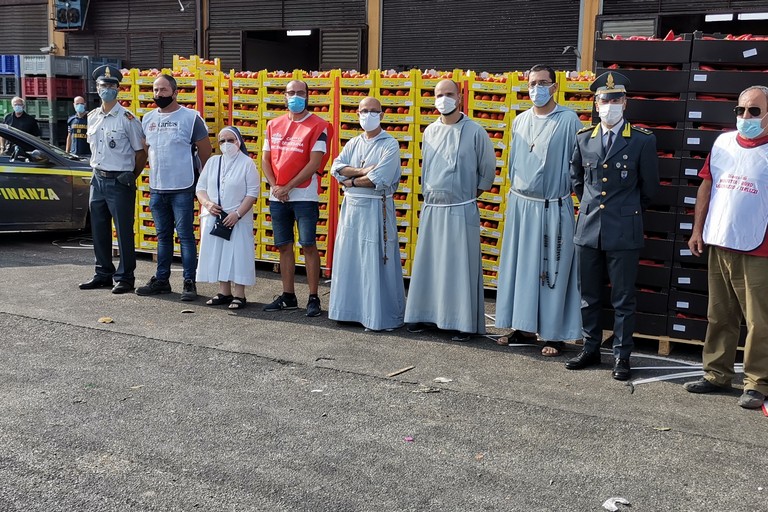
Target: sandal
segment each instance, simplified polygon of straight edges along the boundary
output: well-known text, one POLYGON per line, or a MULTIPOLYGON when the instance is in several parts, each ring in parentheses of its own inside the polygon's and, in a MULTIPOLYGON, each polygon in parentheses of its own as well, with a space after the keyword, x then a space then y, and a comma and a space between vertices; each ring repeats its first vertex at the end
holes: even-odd
POLYGON ((217 306, 221 305, 228 304, 233 300, 233 295, 226 295, 219 293, 213 297, 206 302, 206 305, 213 306, 217 306))
POLYGON ((231 301, 228 307, 231 310, 235 310, 242 309, 246 306, 247 302, 245 297, 234 297, 231 301))
POLYGON ((564 341, 545 341, 541 352, 542 356, 547 357, 555 357, 559 356, 564 348, 564 341))
POLYGON ((496 343, 501 346, 507 346, 511 343, 520 344, 526 344, 535 343, 537 339, 536 335, 530 336, 523 335, 520 331, 516 330, 509 333, 496 339, 496 343))

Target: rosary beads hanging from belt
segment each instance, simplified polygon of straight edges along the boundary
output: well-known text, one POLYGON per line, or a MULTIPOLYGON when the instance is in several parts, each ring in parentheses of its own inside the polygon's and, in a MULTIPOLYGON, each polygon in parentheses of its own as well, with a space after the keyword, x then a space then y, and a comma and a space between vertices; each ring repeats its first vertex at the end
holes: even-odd
POLYGON ((555 287, 559 273, 559 267, 561 258, 562 244, 562 218, 560 215, 560 209, 563 204, 562 198, 558 198, 558 225, 556 239, 556 246, 555 255, 556 261, 555 268, 554 279, 550 281, 549 266, 549 260, 548 251, 550 243, 548 231, 549 226, 548 219, 549 217, 548 212, 550 200, 545 200, 544 225, 543 246, 544 244, 543 255, 543 262, 544 269, 540 276, 542 286, 546 284, 549 289, 553 289, 555 287))

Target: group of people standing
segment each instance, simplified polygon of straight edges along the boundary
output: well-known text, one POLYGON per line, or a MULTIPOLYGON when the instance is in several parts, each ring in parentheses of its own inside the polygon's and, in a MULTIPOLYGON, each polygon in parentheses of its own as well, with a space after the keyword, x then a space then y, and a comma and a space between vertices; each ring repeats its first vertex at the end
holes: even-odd
MULTIPOLYGON (((566 340, 584 340, 582 350, 564 364, 571 371, 601 364, 603 297, 608 292, 614 312, 612 378, 629 380, 635 318, 635 281, 643 239, 642 215, 659 186, 655 136, 623 119, 629 80, 618 72, 606 72, 592 83, 600 124, 583 129, 577 115, 553 100, 558 86, 553 68, 535 65, 527 74, 533 107, 515 118, 509 157, 509 190, 499 268, 495 326, 512 332, 497 339, 497 344, 543 342, 542 356, 559 356, 566 340), (573 191, 580 202, 578 218, 574 218, 573 191)), ((435 106, 441 116, 424 130, 422 145, 422 210, 407 302, 404 287, 393 196, 401 176, 399 143, 380 126, 385 117, 379 100, 369 97, 360 102, 358 112, 362 133, 348 142, 331 166, 331 174, 345 188, 336 236, 328 318, 356 324, 373 331, 390 331, 406 324, 411 333, 435 328, 452 332, 452 340, 461 341, 486 333, 477 197, 492 186, 496 165, 495 151, 485 130, 462 112, 461 87, 448 78, 435 85, 435 106)), ((89 114, 87 134, 94 176, 90 200, 97 274, 80 288, 112 287, 113 294, 133 290, 135 262, 133 243, 134 182, 149 156, 151 208, 158 236, 158 270, 146 285, 135 290, 140 296, 168 292, 174 227, 179 236, 184 270, 184 301, 197 298, 195 282, 219 282, 219 292, 206 303, 238 309, 246 306, 245 287, 255 283, 252 207, 259 193, 259 174, 236 127, 226 127, 219 134, 220 155, 212 155, 203 119, 177 104, 175 80, 161 74, 153 84, 158 108, 145 116, 142 124, 115 102, 119 71, 105 66, 94 73, 103 105, 89 114), (201 204, 199 262, 191 230, 194 194, 201 204), (110 222, 114 218, 121 258, 117 270, 112 263, 110 222)), ((691 248, 698 255, 706 242, 723 248, 710 253, 710 273, 718 266, 718 303, 710 302, 710 321, 717 317, 719 326, 709 329, 705 349, 705 379, 686 388, 692 392, 709 392, 730 387, 739 326, 722 309, 746 316, 749 333, 745 355, 746 392, 738 404, 751 408, 768 390, 768 356, 763 335, 768 328, 768 304, 755 298, 760 266, 767 261, 764 249, 768 208, 763 187, 768 186, 765 166, 767 89, 755 86, 742 93, 736 112, 739 135, 731 134, 723 157, 718 143, 703 170, 691 248), (711 179, 722 179, 722 172, 737 173, 757 189, 750 201, 736 201, 739 211, 726 207, 711 179), (747 242, 734 220, 744 220, 746 209, 758 207, 761 215, 747 242), (751 276, 745 289, 734 284, 740 271, 751 276), (757 240, 763 245, 744 254, 757 240), (754 173, 740 168, 749 163, 754 173)), ((269 122, 262 150, 261 168, 270 188, 269 206, 275 245, 279 249, 282 292, 262 308, 269 312, 299 308, 295 288, 294 231, 304 252, 309 289, 306 316, 321 315, 319 294, 320 260, 316 245, 320 175, 330 157, 333 126, 307 110, 308 85, 297 79, 285 87, 286 114, 269 122)))

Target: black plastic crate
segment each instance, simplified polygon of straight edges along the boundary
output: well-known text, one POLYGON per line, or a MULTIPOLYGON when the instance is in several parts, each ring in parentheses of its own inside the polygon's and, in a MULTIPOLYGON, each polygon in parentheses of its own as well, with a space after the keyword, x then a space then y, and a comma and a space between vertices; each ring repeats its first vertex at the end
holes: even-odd
MULTIPOLYGON (((663 157, 660 155, 658 159, 659 175, 659 179, 678 179, 680 175, 681 158, 673 156, 669 157, 663 157)), ((670 155, 675 154, 670 152, 670 155)))
POLYGON ((676 214, 675 227, 675 233, 680 236, 686 239, 691 235, 693 227, 694 218, 694 214, 679 213, 676 214))
POLYGON ((668 64, 682 64, 691 62, 691 40, 675 41, 636 41, 596 39, 594 55, 596 61, 607 63, 668 64))
POLYGON ((714 40, 702 39, 701 34, 697 34, 697 38, 693 40, 690 62, 730 65, 742 67, 746 66, 763 67, 768 66, 768 41, 761 41, 747 40, 741 41, 720 39, 714 40))
POLYGON ((692 268, 676 266, 671 269, 671 287, 684 291, 689 291, 701 293, 707 293, 708 289, 708 285, 707 270, 700 268, 692 268))
POLYGON ((674 312, 669 315, 668 322, 668 335, 673 338, 703 341, 706 333, 707 324, 707 320, 702 318, 689 318, 681 317, 674 312))
POLYGON ((692 128, 686 128, 684 134, 683 149, 689 151, 704 152, 708 153, 711 149, 715 141, 724 131, 718 130, 712 130, 692 128))
MULTIPOLYGON (((656 238, 645 238, 643 247, 640 251, 640 258, 661 261, 670 262, 673 260, 674 240, 670 238, 666 239, 656 238)), ((665 285, 660 288, 665 288, 668 286, 665 285)), ((667 214, 673 216, 675 214, 667 214)))
POLYGON ((692 180, 693 179, 697 179, 699 173, 703 167, 706 160, 703 158, 698 158, 684 157, 681 159, 680 170, 680 177, 686 179, 692 180))
POLYGON ((667 185, 662 184, 658 189, 656 195, 652 198, 651 203, 649 208, 656 209, 659 207, 666 208, 678 206, 678 188, 677 184, 667 185))
POLYGON ((705 245, 701 255, 702 256, 694 256, 689 248, 687 243, 688 237, 680 239, 673 242, 673 254, 674 262, 685 265, 688 268, 698 268, 703 269, 707 268, 708 256, 708 249, 705 245))
POLYGON ((696 202, 696 198, 698 190, 698 186, 689 185, 688 184, 678 186, 677 205, 684 208, 691 208, 695 207, 696 202))
POLYGON ((657 150, 674 152, 683 150, 683 127, 673 129, 648 127, 654 133, 656 140, 657 150))
POLYGON ((708 305, 708 295, 686 292, 674 289, 669 292, 669 302, 670 316, 675 316, 676 312, 681 312, 687 315, 692 315, 700 317, 706 317, 708 305))
POLYGON ((670 286, 670 282, 672 269, 670 266, 662 265, 649 265, 641 263, 638 267, 638 272, 636 280, 636 286, 639 288, 648 287, 664 289, 668 289, 670 286))
POLYGON ((694 123, 716 124, 735 128, 736 117, 734 111, 737 102, 719 101, 709 101, 689 99, 686 108, 686 121, 694 123))
MULTIPOLYGON (((632 92, 675 93, 683 93, 688 91, 689 85, 690 73, 687 69, 681 70, 657 70, 619 68, 615 70, 626 76, 631 82, 627 89, 632 92)), ((613 70, 601 67, 597 67, 596 74, 598 76, 604 72, 613 70)), ((689 64, 684 64, 683 67, 688 68, 689 64)))
MULTIPOLYGON (((649 336, 667 336, 667 316, 663 314, 656 314, 641 312, 637 312, 635 315, 636 324, 634 333, 649 336)), ((602 312, 602 325, 604 330, 612 331, 614 319, 614 311, 606 307, 602 312)), ((606 346, 605 348, 611 348, 606 346)))
POLYGON ((686 107, 686 102, 684 99, 672 100, 660 100, 651 98, 647 99, 637 99, 628 97, 625 113, 625 117, 634 123, 639 122, 664 123, 675 123, 685 121, 686 107))
POLYGON ((766 80, 765 73, 760 71, 750 71, 746 70, 732 71, 726 71, 718 70, 714 71, 697 69, 690 72, 690 81, 688 85, 688 91, 695 92, 717 94, 737 95, 746 88, 755 85, 765 84, 766 80))
MULTIPOLYGON (((644 231, 659 233, 671 233, 675 231, 676 214, 671 212, 662 212, 647 210, 643 214, 643 227, 644 231)), ((667 258, 662 258, 666 260, 667 258)))
POLYGON ((19 86, 19 77, 15 75, 0 75, 0 96, 15 96, 19 95, 20 91, 19 86))

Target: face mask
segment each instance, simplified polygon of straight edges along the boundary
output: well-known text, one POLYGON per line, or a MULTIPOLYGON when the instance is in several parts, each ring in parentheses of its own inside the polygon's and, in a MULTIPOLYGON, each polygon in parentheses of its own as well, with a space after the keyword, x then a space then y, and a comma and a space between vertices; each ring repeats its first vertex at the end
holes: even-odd
POLYGON ((552 96, 550 92, 550 86, 542 86, 538 85, 529 91, 531 100, 536 107, 542 107, 546 105, 550 100, 552 96))
POLYGON ((23 112, 24 110, 24 106, 22 105, 14 105, 13 108, 15 113, 19 114, 23 112))
POLYGON ((448 115, 452 113, 456 110, 456 101, 454 98, 447 96, 442 96, 435 99, 435 108, 443 115, 448 115))
POLYGON ((165 96, 157 96, 153 98, 154 102, 161 108, 165 108, 169 106, 173 101, 173 96, 163 97, 165 96))
POLYGON ((114 101, 117 97, 118 92, 117 89, 99 89, 98 93, 100 98, 105 102, 109 102, 114 101))
POLYGON ((768 113, 761 118, 755 118, 745 119, 737 117, 736 124, 738 132, 742 137, 749 139, 757 138, 763 132, 762 121, 768 113))
POLYGON ((379 127, 380 123, 380 114, 367 113, 365 114, 359 114, 359 122, 364 131, 369 132, 374 130, 379 127))
POLYGON ((220 149, 223 155, 231 158, 235 156, 240 150, 238 146, 234 143, 229 142, 225 142, 220 144, 220 149))
POLYGON ((83 114, 84 113, 86 109, 84 104, 77 104, 76 103, 75 108, 76 113, 81 114, 83 114))
POLYGON ((623 117, 623 104, 598 104, 598 110, 601 121, 607 125, 612 126, 618 123, 623 117))
POLYGON ((295 113, 300 113, 304 111, 306 106, 306 99, 300 96, 295 95, 288 98, 287 103, 288 108, 290 112, 295 113))

